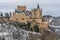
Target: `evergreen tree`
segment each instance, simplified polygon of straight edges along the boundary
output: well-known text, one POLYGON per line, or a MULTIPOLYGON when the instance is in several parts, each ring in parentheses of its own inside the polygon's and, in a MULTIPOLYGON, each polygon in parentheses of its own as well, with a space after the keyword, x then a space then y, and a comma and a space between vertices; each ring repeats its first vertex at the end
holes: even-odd
POLYGON ((31 25, 29 21, 27 24, 26 30, 30 30, 30 25, 31 25))
POLYGON ((10 15, 11 17, 11 13, 10 11, 10 15))
POLYGON ((5 18, 9 19, 9 14, 7 13, 5 13, 5 18))
POLYGON ((1 19, 3 17, 3 13, 1 11, 0 17, 1 15, 1 19))

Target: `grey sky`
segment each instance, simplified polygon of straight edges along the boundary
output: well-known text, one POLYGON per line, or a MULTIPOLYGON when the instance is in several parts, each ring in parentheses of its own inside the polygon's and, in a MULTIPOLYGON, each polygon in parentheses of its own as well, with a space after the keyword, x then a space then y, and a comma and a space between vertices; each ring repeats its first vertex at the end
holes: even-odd
POLYGON ((5 12, 9 12, 13 10, 18 6, 16 5, 23 5, 27 6, 27 9, 32 9, 36 8, 36 7, 39 2, 40 8, 42 8, 43 12, 43 15, 51 15, 56 16, 60 16, 60 0, 0 0, 0 11, 5 12))

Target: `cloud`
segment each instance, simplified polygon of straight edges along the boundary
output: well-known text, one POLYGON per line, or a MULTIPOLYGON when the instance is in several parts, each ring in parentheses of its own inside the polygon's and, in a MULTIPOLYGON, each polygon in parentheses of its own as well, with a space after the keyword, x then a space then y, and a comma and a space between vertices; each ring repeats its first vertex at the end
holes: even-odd
MULTIPOLYGON (((9 10, 12 9, 12 10, 16 8, 17 5, 23 5, 27 6, 28 10, 29 9, 37 8, 36 7, 39 2, 40 7, 43 9, 43 13, 45 14, 49 14, 54 15, 57 13, 60 13, 60 0, 0 0, 0 10, 3 10, 1 11, 5 10, 5 12, 8 8, 9 10), (53 14, 51 14, 52 12, 53 14)), ((60 14, 59 14, 59 15, 60 15, 60 14)))

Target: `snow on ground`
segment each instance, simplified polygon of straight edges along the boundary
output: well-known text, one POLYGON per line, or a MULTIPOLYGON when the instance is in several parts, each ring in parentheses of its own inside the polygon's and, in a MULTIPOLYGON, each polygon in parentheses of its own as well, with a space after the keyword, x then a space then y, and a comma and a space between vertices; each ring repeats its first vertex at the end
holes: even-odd
POLYGON ((6 40, 11 39, 9 40, 14 40, 12 39, 17 40, 33 40, 31 39, 35 40, 40 39, 41 35, 40 33, 33 32, 20 29, 21 28, 17 28, 12 25, 10 25, 5 23, 1 24, 0 22, 0 36, 2 36, 0 37, 9 35, 10 38, 6 37, 4 37, 6 40), (8 39, 6 39, 6 38, 7 38, 8 39))

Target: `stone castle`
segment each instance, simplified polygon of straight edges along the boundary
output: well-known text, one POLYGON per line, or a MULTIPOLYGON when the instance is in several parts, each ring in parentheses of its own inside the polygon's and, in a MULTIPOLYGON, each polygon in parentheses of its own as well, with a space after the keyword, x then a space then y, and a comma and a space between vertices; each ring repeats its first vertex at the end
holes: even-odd
POLYGON ((29 21, 31 23, 31 27, 29 27, 33 29, 36 24, 40 30, 40 28, 47 29, 49 25, 49 21, 44 21, 42 15, 42 10, 39 6, 38 4, 37 7, 38 8, 31 10, 33 11, 30 11, 26 10, 26 6, 17 6, 17 10, 16 8, 14 13, 13 11, 13 15, 10 16, 10 20, 13 21, 18 21, 19 23, 23 23, 27 24, 29 21))

